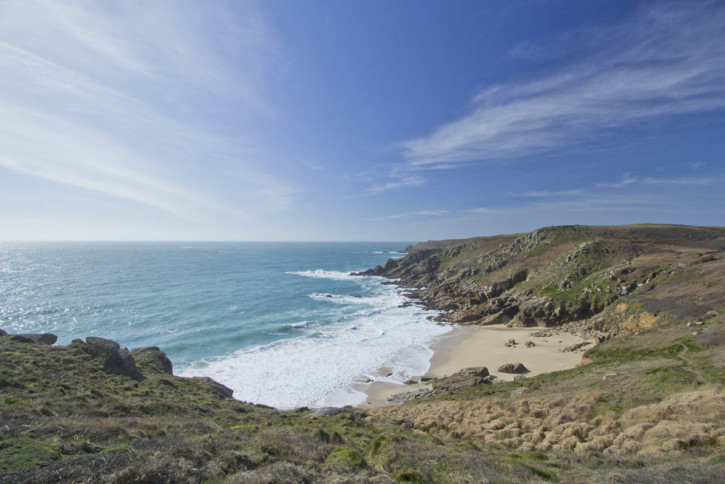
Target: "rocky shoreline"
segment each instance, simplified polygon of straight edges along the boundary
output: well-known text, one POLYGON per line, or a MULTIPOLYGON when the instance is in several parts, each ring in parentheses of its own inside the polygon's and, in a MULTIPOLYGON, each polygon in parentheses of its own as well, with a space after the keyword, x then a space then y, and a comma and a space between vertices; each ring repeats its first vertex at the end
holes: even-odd
MULTIPOLYGON (((407 255, 400 259, 389 259, 385 264, 354 275, 384 277, 410 290, 408 295, 422 302, 427 308, 441 311, 440 320, 466 325, 506 324, 511 327, 558 327, 600 342, 614 336, 635 332, 642 326, 636 317, 624 322, 617 314, 639 312, 645 320, 662 312, 698 319, 714 308, 701 303, 690 305, 684 312, 683 300, 661 301, 662 286, 677 284, 677 274, 692 265, 721 261, 717 256, 725 250, 725 229, 667 226, 613 227, 559 226, 539 229, 527 234, 422 243, 406 249, 407 255)), ((722 303, 722 295, 713 295, 713 306, 722 303)))
MULTIPOLYGON (((424 243, 410 248, 408 256, 364 273, 388 277, 432 308, 443 310, 445 319, 463 324, 460 346, 489 359, 494 350, 505 356, 503 362, 459 372, 471 365, 445 363, 424 383, 437 393, 404 404, 381 407, 281 411, 234 400, 229 389, 209 379, 176 377, 169 359, 156 347, 129 350, 108 339, 90 337, 59 347, 53 334, 9 335, 0 330, 0 482, 54 482, 510 482, 722 482, 725 477, 725 261, 725 229, 675 226, 585 227, 544 228, 531 234, 424 243), (586 358, 588 364, 563 371, 543 370, 525 359, 548 345, 560 345, 546 357, 586 358), (522 365, 532 373, 502 373, 507 362, 522 365), (571 333, 599 337, 600 344, 583 345, 571 333), (491 373, 505 381, 490 385, 491 373), (487 332, 499 332, 495 345, 487 332)), ((461 357, 451 350, 451 360, 461 357)))

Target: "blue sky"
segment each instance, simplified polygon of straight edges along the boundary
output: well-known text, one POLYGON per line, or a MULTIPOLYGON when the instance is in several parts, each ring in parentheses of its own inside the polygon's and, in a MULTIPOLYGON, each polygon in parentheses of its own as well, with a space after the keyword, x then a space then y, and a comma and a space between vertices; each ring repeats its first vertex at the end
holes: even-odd
POLYGON ((414 241, 529 231, 544 225, 654 223, 725 225, 725 2, 548 1, 486 2, 400 1, 138 1, 0 0, 0 225, 0 240, 387 240, 414 241))

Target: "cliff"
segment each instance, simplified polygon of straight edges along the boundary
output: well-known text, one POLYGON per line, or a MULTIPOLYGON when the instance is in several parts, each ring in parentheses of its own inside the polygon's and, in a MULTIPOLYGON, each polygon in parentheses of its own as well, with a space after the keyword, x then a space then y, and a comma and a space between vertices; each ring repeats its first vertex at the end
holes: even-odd
MULTIPOLYGON (((599 344, 584 353, 583 364, 577 368, 508 383, 481 385, 374 411, 371 418, 377 422, 392 422, 442 438, 466 439, 513 448, 522 453, 548 453, 536 466, 546 475, 550 454, 572 453, 583 456, 623 456, 666 455, 680 463, 684 455, 719 455, 725 442, 725 232, 723 228, 645 225, 617 227, 562 226, 542 228, 532 233, 420 244, 409 249, 408 255, 363 274, 393 278, 431 308, 443 311, 442 319, 465 324, 506 323, 513 326, 555 327, 598 339, 599 344)), ((653 467, 638 475, 632 469, 633 461, 621 460, 614 473, 621 482, 680 481, 715 482, 725 477, 720 457, 709 457, 702 469, 707 475, 683 477, 673 473, 658 477, 653 467)))
POLYGON ((553 326, 600 335, 602 342, 584 354, 588 364, 573 369, 505 383, 482 382, 464 390, 444 388, 435 396, 380 410, 303 408, 286 412, 234 400, 231 390, 207 378, 174 377, 172 364, 157 347, 128 350, 109 340, 93 337, 56 347, 54 335, 9 335, 0 330, 0 482, 291 482, 319 483, 466 482, 723 482, 725 478, 725 271, 723 253, 725 229, 686 227, 575 227, 546 228, 527 234, 418 244, 403 258, 367 273, 396 278, 430 306, 446 311, 444 317, 473 325, 497 321, 520 325, 553 326))
POLYGON ((547 227, 524 234, 422 243, 408 249, 408 255, 360 274, 397 279, 401 285, 411 288, 411 295, 422 301, 430 308, 443 311, 442 319, 460 324, 480 324, 506 323, 514 326, 563 326, 586 330, 603 340, 613 334, 633 332, 651 325, 657 318, 700 319, 715 308, 725 306, 725 293, 721 289, 725 272, 725 228, 641 225, 613 227, 570 226, 547 227))

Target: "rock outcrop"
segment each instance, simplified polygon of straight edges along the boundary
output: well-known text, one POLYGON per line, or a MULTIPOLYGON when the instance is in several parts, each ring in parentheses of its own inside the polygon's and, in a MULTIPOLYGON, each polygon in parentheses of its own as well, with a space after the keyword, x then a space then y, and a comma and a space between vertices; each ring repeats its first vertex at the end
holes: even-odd
POLYGON ((530 371, 521 363, 507 363, 500 366, 498 369, 499 372, 513 374, 520 374, 527 373, 530 371))
MULTIPOLYGON (((681 290, 681 272, 704 273, 708 279, 702 284, 718 285, 717 267, 725 267, 725 261, 719 254, 725 253, 725 229, 677 226, 645 226, 611 227, 566 226, 542 228, 527 234, 422 243, 407 249, 407 255, 355 275, 378 276, 394 279, 401 285, 411 289, 410 295, 423 302, 427 308, 443 311, 439 319, 454 323, 483 325, 492 324, 509 324, 516 327, 555 327, 566 325, 599 340, 606 339, 610 333, 632 333, 642 328, 632 323, 610 326, 596 321, 596 317, 606 313, 606 319, 611 321, 611 308, 621 301, 631 301, 627 315, 640 308, 657 306, 659 310, 673 314, 682 309, 681 299, 665 305, 659 294, 675 284, 681 290)), ((688 285, 686 297, 697 300, 703 312, 725 303, 717 290, 708 291, 709 298, 700 301, 699 289, 688 285)), ((659 312, 649 309, 650 315, 659 312)))
POLYGON ((489 384, 493 381, 486 366, 485 367, 470 368, 459 371, 450 376, 434 380, 432 384, 434 390, 451 391, 461 390, 482 384, 489 384))
POLYGON ((137 365, 141 367, 146 371, 150 370, 173 375, 173 367, 172 363, 165 353, 160 350, 157 346, 150 346, 131 350, 131 353, 137 365))
MULTIPOLYGON (((11 336, 14 341, 21 342, 41 344, 52 345, 57 341, 57 336, 49 333, 45 333, 41 334, 15 334, 11 336)), ((4 332, 4 330, 3 333, 8 334, 4 332)))
POLYGON ((130 351, 126 348, 122 349, 117 342, 104 338, 88 336, 85 343, 77 343, 81 340, 75 340, 74 344, 81 344, 82 349, 89 354, 102 359, 104 371, 111 373, 124 375, 139 380, 144 377, 136 365, 134 358, 130 351))

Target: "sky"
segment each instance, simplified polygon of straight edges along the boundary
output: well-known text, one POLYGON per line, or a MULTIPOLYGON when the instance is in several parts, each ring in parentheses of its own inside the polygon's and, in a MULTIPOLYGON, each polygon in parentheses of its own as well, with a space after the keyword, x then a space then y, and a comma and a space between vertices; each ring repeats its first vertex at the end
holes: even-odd
POLYGON ((524 232, 548 225, 659 223, 725 226, 725 5, 724 1, 420 1, 173 0, 108 2, 64 0, 0 0, 0 240, 419 241, 524 232))

